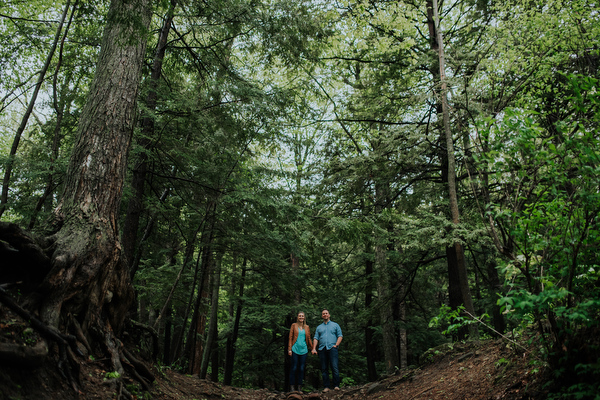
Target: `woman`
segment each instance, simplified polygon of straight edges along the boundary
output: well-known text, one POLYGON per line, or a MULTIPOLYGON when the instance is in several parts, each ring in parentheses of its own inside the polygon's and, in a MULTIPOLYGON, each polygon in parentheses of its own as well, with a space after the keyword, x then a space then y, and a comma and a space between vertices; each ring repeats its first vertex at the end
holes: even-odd
POLYGON ((310 329, 305 320, 305 312, 299 312, 297 316, 297 321, 291 325, 289 336, 288 353, 291 357, 291 362, 290 379, 291 391, 301 391, 301 387, 303 382, 304 371, 306 359, 309 351, 312 347, 312 343, 310 333, 310 329))

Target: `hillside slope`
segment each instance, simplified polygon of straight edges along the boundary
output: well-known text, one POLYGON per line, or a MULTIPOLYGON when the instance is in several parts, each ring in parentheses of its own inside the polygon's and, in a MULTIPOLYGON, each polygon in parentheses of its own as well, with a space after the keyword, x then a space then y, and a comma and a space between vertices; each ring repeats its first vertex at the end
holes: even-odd
POLYGON ((545 395, 540 389, 543 383, 542 374, 532 367, 528 355, 517 351, 507 345, 506 340, 483 341, 478 344, 457 344, 430 350, 428 363, 417 368, 398 371, 397 374, 366 385, 350 387, 345 387, 338 391, 307 393, 276 393, 263 390, 253 390, 224 387, 214 383, 172 373, 168 373, 158 381, 152 391, 154 398, 164 400, 187 399, 237 399, 242 400, 275 399, 298 399, 391 400, 400 399, 404 400, 473 399, 503 399, 507 400, 526 399, 545 399, 545 395))
MULTIPOLYGON (((418 367, 398 371, 396 375, 383 378, 379 381, 360 386, 343 387, 339 391, 304 393, 284 393, 265 390, 253 390, 225 386, 192 376, 180 374, 167 369, 159 371, 154 368, 156 379, 147 392, 140 391, 137 382, 126 376, 122 380, 116 379, 105 368, 107 360, 84 359, 78 358, 78 365, 71 365, 70 369, 78 372, 78 392, 68 385, 64 373, 65 366, 60 367, 52 357, 46 357, 45 361, 35 366, 17 364, 14 359, 3 358, 2 350, 7 346, 24 345, 35 347, 40 341, 38 336, 26 323, 0 307, 0 400, 53 399, 82 399, 99 400, 116 399, 120 393, 123 398, 169 400, 220 399, 256 400, 297 399, 390 400, 487 399, 531 399, 540 400, 546 397, 541 389, 544 375, 533 366, 530 354, 499 339, 475 343, 447 345, 432 349, 425 355, 426 363, 418 367)), ((343 369, 343 354, 340 362, 343 369)))

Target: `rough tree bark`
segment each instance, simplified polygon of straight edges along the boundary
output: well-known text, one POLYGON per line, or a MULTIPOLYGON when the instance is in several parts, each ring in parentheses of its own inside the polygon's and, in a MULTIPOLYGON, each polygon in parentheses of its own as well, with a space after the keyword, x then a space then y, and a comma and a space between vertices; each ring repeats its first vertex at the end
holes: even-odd
MULTIPOLYGON (((44 295, 40 308, 40 316, 49 326, 65 328, 66 314, 76 315, 84 333, 92 335, 97 339, 105 338, 107 347, 112 333, 121 329, 133 297, 133 289, 122 258, 117 222, 127 158, 134 123, 137 95, 151 14, 150 0, 113 0, 110 6, 97 67, 88 97, 79 121, 78 138, 71 156, 62 197, 55 211, 54 251, 52 257, 52 268, 41 286, 44 295)), ((113 364, 118 365, 118 358, 113 358, 113 364)))

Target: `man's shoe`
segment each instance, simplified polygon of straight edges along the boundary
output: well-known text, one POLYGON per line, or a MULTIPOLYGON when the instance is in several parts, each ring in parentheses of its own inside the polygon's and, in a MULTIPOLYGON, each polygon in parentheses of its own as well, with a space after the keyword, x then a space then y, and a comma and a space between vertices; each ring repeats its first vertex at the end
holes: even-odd
POLYGON ((328 388, 324 388, 323 392, 325 392, 325 393, 331 390, 328 388))

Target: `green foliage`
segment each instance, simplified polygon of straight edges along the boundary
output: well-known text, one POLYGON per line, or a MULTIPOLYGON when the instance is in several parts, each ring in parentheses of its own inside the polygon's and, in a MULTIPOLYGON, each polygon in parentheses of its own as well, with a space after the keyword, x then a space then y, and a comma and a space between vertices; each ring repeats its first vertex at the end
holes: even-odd
MULTIPOLYGON (((577 398, 594 390, 595 383, 588 387, 597 377, 600 371, 596 363, 584 362, 581 358, 584 352, 581 341, 586 335, 599 329, 600 293, 596 284, 598 280, 597 250, 600 231, 597 216, 600 211, 600 197, 596 185, 600 178, 600 129, 600 100, 598 96, 599 80, 590 77, 568 76, 570 90, 564 96, 572 111, 551 125, 541 124, 543 118, 516 110, 507 113, 489 134, 496 144, 486 156, 484 163, 500 185, 512 188, 511 202, 489 204, 488 213, 510 236, 512 250, 503 268, 505 277, 512 290, 497 302, 508 316, 523 326, 535 324, 542 334, 538 336, 545 356, 563 387, 557 396, 564 398, 577 398)), ((598 345, 594 341, 588 351, 598 355, 598 345)))
MULTIPOLYGON (((472 324, 478 324, 479 322, 465 313, 465 307, 463 306, 453 309, 446 305, 442 305, 439 310, 439 314, 431 319, 429 323, 429 328, 436 328, 445 327, 441 334, 448 335, 452 335, 459 331, 460 329, 472 324)), ((489 320, 489 316, 486 314, 478 318, 483 321, 489 320)))
POLYGON ((104 379, 106 380, 115 379, 119 379, 121 376, 118 372, 114 371, 112 372, 107 372, 104 379))
MULTIPOLYGON (((597 4, 588 1, 504 2, 459 1, 442 5, 442 26, 447 43, 452 128, 458 161, 460 225, 449 222, 437 101, 437 56, 428 33, 426 3, 375 1, 347 2, 213 0, 178 4, 157 87, 149 75, 163 18, 153 19, 140 96, 140 122, 146 115, 154 122, 152 131, 136 126, 129 158, 130 173, 144 161, 147 172, 136 254, 140 259, 134 281, 139 309, 137 320, 152 325, 174 289, 160 328, 162 349, 166 348, 165 321, 169 321, 173 337, 182 332, 181 347, 204 337, 187 337, 196 300, 203 290, 202 276, 217 258, 221 268, 218 317, 219 356, 224 355, 225 341, 232 336, 235 309, 242 309, 232 384, 248 387, 283 388, 286 335, 296 312, 303 309, 313 330, 320 322, 320 308, 327 307, 345 330, 340 356, 344 386, 367 382, 366 328, 371 328, 376 374, 385 372, 381 308, 389 305, 395 311, 395 333, 406 331, 408 364, 417 364, 422 353, 476 320, 448 307, 447 246, 459 241, 466 249, 469 276, 478 314, 509 320, 513 328, 539 329, 534 343, 567 386, 558 396, 577 398, 592 393, 599 368, 576 353, 586 334, 597 337, 599 307, 598 227, 600 166, 597 64, 599 28, 597 4), (494 272, 500 273, 501 284, 493 282, 494 272)), ((93 74, 108 2, 81 3, 65 42, 55 88, 50 80, 43 85, 43 95, 17 156, 8 211, 3 218, 27 224, 32 217, 45 221, 57 203, 79 116, 93 74), (47 183, 52 183, 52 192, 37 214, 34 210, 47 183), (50 150, 55 137, 60 143, 57 157, 50 150)), ((40 17, 57 14, 60 4, 3 2, 13 19, 0 17, 0 119, 0 162, 5 162, 27 93, 47 50, 54 26, 40 17)), ((313 356, 307 367, 308 386, 318 387, 320 366, 313 356)), ((129 180, 124 190, 122 218, 134 193, 129 180)), ((181 350, 173 366, 189 366, 191 356, 181 350)), ((155 3, 156 16, 167 13, 168 1, 155 3)), ((208 315, 208 300, 200 302, 200 315, 208 315)), ((595 354, 598 343, 592 342, 588 351, 595 354)))

